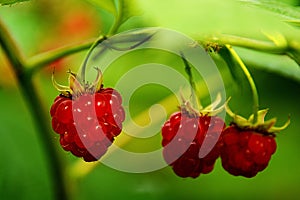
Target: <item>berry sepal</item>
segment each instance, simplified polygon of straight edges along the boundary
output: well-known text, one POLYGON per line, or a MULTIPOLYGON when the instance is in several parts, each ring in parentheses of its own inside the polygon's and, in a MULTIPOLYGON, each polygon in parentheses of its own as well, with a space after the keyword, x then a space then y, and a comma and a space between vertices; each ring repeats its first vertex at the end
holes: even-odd
POLYGON ((70 70, 68 71, 69 75, 69 86, 65 86, 60 84, 55 81, 54 76, 54 72, 52 75, 52 81, 53 85, 61 94, 62 95, 69 98, 72 97, 73 99, 76 98, 84 93, 88 93, 92 94, 100 90, 102 86, 103 79, 101 70, 97 68, 94 68, 97 70, 97 74, 96 78, 93 83, 90 84, 86 82, 70 70))
POLYGON ((191 101, 187 100, 181 95, 182 102, 183 102, 181 106, 180 105, 180 109, 184 111, 188 114, 192 116, 205 116, 203 115, 210 116, 215 116, 224 110, 225 107, 229 99, 222 105, 218 107, 218 106, 221 102, 222 98, 220 93, 218 93, 215 100, 210 104, 207 106, 203 108, 201 105, 197 105, 198 108, 194 108, 194 107, 191 103, 191 101))
POLYGON ((274 126, 277 120, 276 118, 273 118, 269 120, 265 121, 265 117, 268 111, 268 109, 263 109, 258 111, 257 115, 257 119, 255 123, 254 118, 254 114, 253 114, 247 119, 243 117, 232 112, 228 105, 226 103, 225 107, 227 114, 232 117, 233 120, 232 123, 241 129, 246 130, 251 130, 259 132, 264 134, 265 135, 272 135, 277 132, 279 132, 287 128, 290 123, 290 117, 283 126, 279 127, 274 126))

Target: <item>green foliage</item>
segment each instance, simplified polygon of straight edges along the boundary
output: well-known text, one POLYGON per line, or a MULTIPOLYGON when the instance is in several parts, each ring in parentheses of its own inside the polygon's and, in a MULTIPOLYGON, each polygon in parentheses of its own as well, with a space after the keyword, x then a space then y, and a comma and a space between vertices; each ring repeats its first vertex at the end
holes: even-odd
POLYGON ((120 25, 127 21, 130 18, 134 16, 142 14, 141 13, 141 9, 138 7, 137 2, 139 1, 135 0, 90 0, 86 0, 91 3, 97 7, 101 9, 103 9, 113 14, 118 20, 118 22, 120 25))
POLYGON ((273 73, 278 74, 287 78, 300 82, 300 69, 296 62, 283 55, 274 55, 262 52, 257 52, 250 50, 241 48, 237 48, 237 51, 246 64, 250 67, 252 67, 262 71, 265 71, 273 73))
POLYGON ((103 9, 111 13, 116 16, 117 14, 117 9, 115 3, 115 1, 113 0, 86 0, 91 3, 97 7, 101 9, 103 9))
POLYGON ((196 39, 203 36, 203 34, 218 33, 223 32, 233 34, 242 34, 249 33, 246 35, 256 36, 261 33, 257 32, 260 28, 269 29, 275 29, 274 24, 276 23, 277 28, 282 28, 283 22, 281 25, 275 17, 260 11, 262 9, 246 7, 236 1, 230 0, 223 1, 215 0, 205 1, 193 0, 187 1, 189 2, 178 0, 167 0, 163 1, 155 0, 150 1, 139 1, 140 5, 144 12, 143 17, 148 24, 156 26, 160 26, 177 30, 189 35, 196 39))
POLYGON ((30 0, 0 0, 0 5, 11 5, 22 2, 28 1, 30 0))
POLYGON ((120 19, 120 23, 122 24, 128 20, 130 18, 134 16, 136 16, 142 14, 142 12, 138 5, 137 0, 119 0, 119 4, 120 8, 118 9, 122 10, 120 19))
POLYGON ((248 5, 253 5, 270 11, 284 18, 289 19, 295 19, 299 20, 300 18, 300 9, 297 7, 292 6, 279 1, 271 0, 242 0, 240 1, 248 5))
POLYGON ((298 27, 300 26, 300 9, 299 7, 295 7, 288 4, 283 3, 283 2, 271 0, 240 0, 247 5, 250 5, 265 9, 283 18, 285 22, 286 22, 293 26, 298 27))

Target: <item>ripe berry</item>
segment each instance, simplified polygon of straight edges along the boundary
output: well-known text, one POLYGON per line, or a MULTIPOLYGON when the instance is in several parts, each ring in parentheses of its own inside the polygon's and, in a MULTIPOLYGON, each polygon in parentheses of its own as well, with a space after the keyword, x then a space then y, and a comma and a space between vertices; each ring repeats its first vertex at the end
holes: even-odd
POLYGON ((120 134, 122 127, 122 123, 125 117, 124 110, 121 104, 122 100, 120 94, 115 90, 111 88, 103 88, 102 84, 98 85, 101 80, 99 73, 97 80, 94 85, 84 85, 77 79, 75 75, 71 73, 70 76, 70 90, 65 90, 65 88, 55 83, 54 84, 62 93, 55 99, 50 111, 52 119, 52 127, 54 131, 60 135, 60 144, 65 151, 69 151, 74 155, 78 157, 83 157, 84 160, 88 162, 97 160, 103 155, 114 140, 114 138, 120 134))
POLYGON ((190 177, 197 178, 201 173, 206 174, 212 171, 216 160, 220 154, 220 135, 225 126, 224 120, 217 116, 209 116, 208 114, 202 115, 194 115, 184 110, 177 112, 171 115, 169 119, 164 124, 162 128, 162 138, 163 136, 162 144, 164 148, 163 151, 163 156, 166 162, 171 166, 176 174, 181 177, 190 177))
POLYGON ((265 135, 256 131, 248 130, 244 130, 240 129, 234 125, 231 125, 224 130, 222 138, 223 144, 222 148, 221 155, 222 164, 223 168, 231 174, 237 176, 241 175, 249 178, 255 176, 258 172, 263 170, 267 167, 272 155, 276 150, 276 143, 273 135, 265 135))
POLYGON ((257 120, 258 121, 254 122, 254 115, 251 115, 249 119, 246 119, 240 116, 235 114, 227 107, 226 109, 229 115, 233 117, 233 121, 232 125, 228 127, 224 130, 222 134, 221 151, 221 160, 223 168, 228 172, 233 175, 238 176, 243 176, 249 178, 256 176, 257 173, 264 170, 267 167, 272 155, 275 153, 277 145, 276 146, 275 136, 274 132, 280 131, 287 127, 289 123, 289 121, 282 127, 274 127, 276 120, 272 119, 268 121, 264 121, 264 118, 268 110, 262 110, 258 111, 257 116, 257 120))

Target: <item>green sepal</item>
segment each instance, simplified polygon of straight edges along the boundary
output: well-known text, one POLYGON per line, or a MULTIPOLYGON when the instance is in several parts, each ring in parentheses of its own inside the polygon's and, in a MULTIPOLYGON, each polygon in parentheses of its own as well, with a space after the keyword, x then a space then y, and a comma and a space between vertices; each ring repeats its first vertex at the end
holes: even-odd
POLYGON ((183 104, 181 105, 181 109, 185 110, 189 115, 194 116, 204 116, 202 115, 214 116, 223 111, 229 99, 222 105, 221 106, 217 108, 221 101, 221 95, 222 94, 218 93, 216 99, 209 105, 204 108, 199 108, 199 110, 193 107, 193 106, 190 101, 185 99, 182 94, 183 93, 180 93, 183 104))
POLYGON ((97 75, 95 80, 91 85, 89 89, 95 91, 93 92, 98 91, 102 88, 101 87, 103 82, 103 76, 101 70, 99 68, 95 67, 95 68, 97 71, 97 75))
POLYGON ((277 118, 273 118, 263 123, 257 123, 254 125, 254 129, 255 129, 261 132, 270 133, 274 133, 271 131, 270 130, 275 124, 277 120, 275 119, 277 118))
POLYGON ((271 132, 279 132, 285 129, 289 126, 290 122, 290 116, 283 126, 279 127, 272 126, 269 130, 271 132))
POLYGON ((72 89, 71 91, 70 87, 59 84, 58 84, 54 78, 54 74, 53 72, 51 79, 52 79, 52 83, 53 85, 63 96, 70 97, 72 96, 72 89))
MULTIPOLYGON (((269 109, 262 109, 264 110, 259 110, 257 114, 257 122, 254 124, 259 124, 264 123, 264 119, 269 109)), ((249 117, 248 121, 252 123, 253 123, 254 118, 254 114, 253 114, 249 117)))
POLYGON ((275 118, 265 121, 265 117, 268 111, 268 109, 259 110, 257 114, 257 120, 258 121, 254 122, 254 114, 253 114, 247 119, 243 117, 232 112, 227 103, 225 107, 225 108, 228 115, 233 118, 233 123, 238 127, 241 129, 252 130, 257 131, 261 133, 269 135, 274 133, 279 132, 287 128, 287 127, 290 123, 290 118, 283 126, 279 127, 274 126, 277 120, 275 118))
POLYGON ((85 90, 85 89, 83 85, 77 77, 75 73, 74 73, 69 70, 68 72, 69 74, 69 87, 72 92, 72 94, 80 94, 84 92, 85 90))
POLYGON ((218 93, 216 98, 214 102, 213 102, 209 105, 205 107, 206 108, 200 110, 200 114, 201 113, 205 115, 214 116, 223 111, 227 103, 230 99, 230 98, 222 105, 218 107, 217 107, 221 102, 222 98, 221 100, 221 95, 222 94, 218 93))
POLYGON ((244 126, 248 126, 252 124, 247 120, 247 119, 232 112, 228 105, 228 103, 225 104, 225 109, 228 115, 232 118, 233 118, 233 122, 237 124, 244 124, 244 126))
POLYGON ((69 75, 69 86, 65 86, 57 83, 54 78, 54 73, 53 71, 52 78, 52 82, 54 87, 64 96, 71 98, 76 98, 84 93, 94 93, 100 90, 102 86, 103 78, 101 70, 97 68, 95 68, 97 71, 97 75, 95 81, 91 84, 86 83, 79 78, 81 77, 78 76, 70 70, 68 71, 69 75))

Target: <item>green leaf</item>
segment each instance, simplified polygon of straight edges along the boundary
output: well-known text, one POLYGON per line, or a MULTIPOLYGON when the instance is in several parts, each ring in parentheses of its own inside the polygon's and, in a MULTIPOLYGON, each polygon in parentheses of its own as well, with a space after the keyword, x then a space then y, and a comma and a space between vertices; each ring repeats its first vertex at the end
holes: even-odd
POLYGON ((288 4, 280 2, 281 1, 267 0, 242 0, 240 1, 248 5, 252 5, 268 10, 281 16, 288 19, 300 19, 300 9, 297 7, 292 6, 288 4))
POLYGON ((117 13, 116 5, 115 4, 114 0, 86 0, 97 7, 100 7, 98 8, 103 9, 113 14, 114 15, 118 14, 117 13))
POLYGON ((120 8, 119 7, 120 13, 120 24, 122 24, 128 20, 130 18, 134 16, 137 16, 142 14, 142 11, 137 4, 137 0, 119 0, 119 4, 120 8))
POLYGON ((272 72, 283 76, 290 79, 300 82, 300 69, 296 62, 287 56, 281 55, 274 55, 266 53, 254 51, 248 49, 240 48, 236 47, 237 52, 247 65, 257 69, 272 72))
POLYGON ((168 28, 179 31, 192 37, 195 39, 202 39, 203 36, 218 33, 226 33, 234 35, 238 35, 251 36, 251 38, 261 38, 261 34, 260 30, 264 30, 273 31, 273 30, 290 31, 290 26, 282 20, 280 20, 270 12, 262 12, 261 8, 254 6, 247 6, 236 0, 225 0, 227 1, 213 0, 207 1, 191 0, 187 2, 180 0, 159 0, 143 1, 137 1, 144 12, 143 15, 139 17, 140 21, 147 23, 147 26, 158 26, 168 28))
POLYGON ((11 5, 17 3, 23 2, 26 1, 30 1, 28 0, 0 0, 0 5, 11 5))

